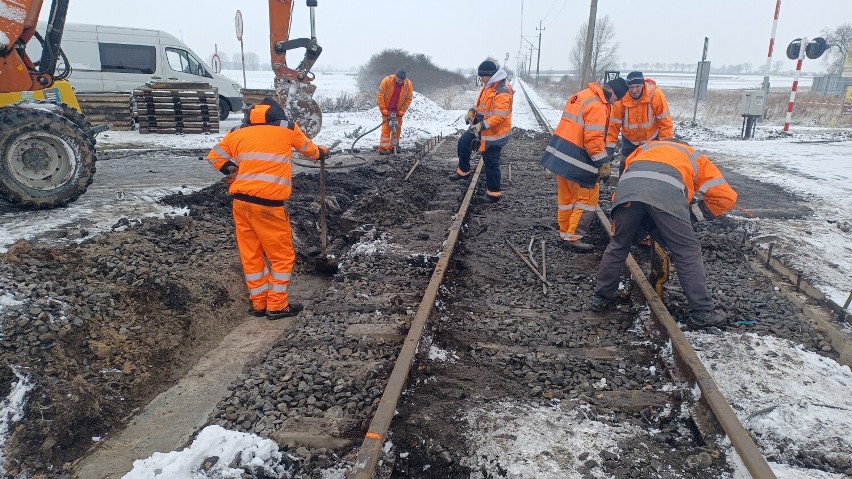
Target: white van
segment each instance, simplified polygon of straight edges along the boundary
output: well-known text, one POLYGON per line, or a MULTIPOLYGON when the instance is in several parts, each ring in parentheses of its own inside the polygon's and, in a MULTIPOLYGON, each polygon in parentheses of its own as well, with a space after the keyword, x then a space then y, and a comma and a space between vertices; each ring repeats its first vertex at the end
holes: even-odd
MULTIPOLYGON (((76 91, 82 93, 129 92, 149 81, 175 81, 206 82, 217 88, 219 96, 219 117, 223 120, 232 112, 239 112, 242 107, 241 85, 222 75, 214 73, 193 51, 177 38, 163 31, 132 28, 66 23, 60 47, 65 53, 72 69, 69 80, 76 91)), ((41 58, 39 42, 29 42, 28 51, 31 58, 41 58)), ((43 33, 46 28, 45 22, 40 22, 38 30, 43 33)))

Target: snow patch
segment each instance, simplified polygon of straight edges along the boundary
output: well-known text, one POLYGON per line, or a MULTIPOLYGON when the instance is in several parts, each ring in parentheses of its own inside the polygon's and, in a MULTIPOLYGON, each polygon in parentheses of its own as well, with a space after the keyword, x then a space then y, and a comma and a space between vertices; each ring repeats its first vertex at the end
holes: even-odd
POLYGON ((5 452, 5 445, 9 437, 10 431, 12 424, 21 420, 24 416, 24 407, 28 393, 32 390, 33 385, 29 378, 22 375, 17 368, 13 367, 11 368, 19 380, 13 384, 9 395, 0 402, 0 474, 5 474, 4 464, 6 459, 5 452))

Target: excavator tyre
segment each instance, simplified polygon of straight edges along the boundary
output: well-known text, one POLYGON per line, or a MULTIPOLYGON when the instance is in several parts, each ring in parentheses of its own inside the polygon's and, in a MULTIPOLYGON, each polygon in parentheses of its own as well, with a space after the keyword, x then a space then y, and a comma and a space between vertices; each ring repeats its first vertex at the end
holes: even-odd
POLYGON ((18 206, 34 209, 42 209, 67 205, 84 193, 93 180, 96 168, 95 140, 91 125, 80 113, 66 105, 46 102, 24 102, 0 108, 0 197, 18 206))

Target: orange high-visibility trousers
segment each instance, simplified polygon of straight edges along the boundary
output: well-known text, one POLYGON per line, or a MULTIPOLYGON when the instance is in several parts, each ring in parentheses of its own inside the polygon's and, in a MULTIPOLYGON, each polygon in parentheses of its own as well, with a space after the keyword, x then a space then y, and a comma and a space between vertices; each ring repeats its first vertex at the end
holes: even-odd
MULTIPOLYGON (((389 126, 387 121, 382 123, 382 130, 380 144, 378 148, 379 151, 384 150, 393 150, 393 142, 391 136, 391 129, 389 126)), ((399 146, 399 141, 401 134, 403 122, 402 117, 398 116, 397 117, 398 126, 396 130, 396 142, 399 146)))
POLYGON ((585 188, 574 182, 557 175, 557 188, 558 220, 561 239, 569 241, 577 241, 587 234, 594 217, 599 201, 599 182, 593 188, 585 188))
POLYGON ((265 206, 234 199, 232 208, 236 229, 236 236, 250 301, 254 309, 259 310, 278 311, 288 307, 288 287, 295 261, 295 257, 289 215, 283 206, 265 206))

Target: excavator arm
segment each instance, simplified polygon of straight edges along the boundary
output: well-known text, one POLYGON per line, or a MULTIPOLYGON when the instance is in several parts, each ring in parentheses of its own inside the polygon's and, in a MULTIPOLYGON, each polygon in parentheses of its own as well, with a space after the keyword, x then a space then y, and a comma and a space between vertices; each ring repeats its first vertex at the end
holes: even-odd
POLYGON ((318 103, 312 98, 316 87, 310 82, 315 78, 311 70, 322 50, 316 41, 315 26, 315 9, 318 4, 317 0, 307 0, 306 4, 310 8, 311 38, 290 39, 293 0, 269 0, 270 38, 271 63, 275 78, 275 89, 289 118, 297 122, 308 137, 314 137, 321 130, 322 116, 318 103), (286 52, 298 48, 306 48, 305 57, 295 69, 288 67, 286 60, 286 52))
POLYGON ((42 56, 36 64, 26 54, 26 46, 36 33, 36 28, 44 0, 0 0, 0 93, 41 90, 52 86, 54 82, 57 62, 61 55, 60 47, 68 6, 69 0, 56 0, 52 2, 46 35, 42 42, 42 56))

